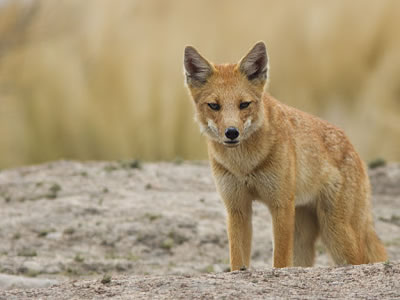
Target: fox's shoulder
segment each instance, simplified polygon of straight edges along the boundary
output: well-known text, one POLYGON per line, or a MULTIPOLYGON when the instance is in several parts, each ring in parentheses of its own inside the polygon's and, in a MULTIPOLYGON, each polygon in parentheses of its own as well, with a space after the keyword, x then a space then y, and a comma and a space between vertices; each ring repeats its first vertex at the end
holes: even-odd
POLYGON ((265 92, 263 99, 266 105, 269 110, 268 114, 271 119, 276 121, 282 124, 288 125, 296 129, 310 131, 318 131, 322 133, 329 132, 336 132, 339 134, 344 134, 343 129, 319 117, 307 112, 301 110, 283 103, 278 100, 269 94, 265 92))
POLYGON ((300 110, 285 104, 266 94, 264 98, 270 111, 268 112, 270 120, 270 124, 275 128, 275 133, 281 141, 289 137, 297 145, 311 148, 315 148, 319 151, 328 151, 332 157, 338 157, 338 160, 343 157, 347 156, 348 153, 355 153, 355 150, 344 130, 333 124, 309 113, 300 110), (287 134, 280 134, 285 131, 287 134))

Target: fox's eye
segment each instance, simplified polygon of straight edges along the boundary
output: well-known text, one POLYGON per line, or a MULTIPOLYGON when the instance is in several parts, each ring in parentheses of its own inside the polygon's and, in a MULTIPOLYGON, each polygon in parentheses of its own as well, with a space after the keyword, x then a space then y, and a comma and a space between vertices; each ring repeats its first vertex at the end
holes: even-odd
POLYGON ((244 109, 248 107, 249 106, 251 102, 241 102, 239 107, 241 108, 239 109, 244 109))
POLYGON ((213 110, 217 111, 220 110, 220 105, 216 103, 207 103, 209 107, 213 110))

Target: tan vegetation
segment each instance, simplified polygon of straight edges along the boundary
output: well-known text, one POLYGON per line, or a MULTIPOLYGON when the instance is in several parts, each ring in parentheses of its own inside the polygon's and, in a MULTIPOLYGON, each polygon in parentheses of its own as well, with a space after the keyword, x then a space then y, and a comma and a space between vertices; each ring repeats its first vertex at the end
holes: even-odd
POLYGON ((318 115, 345 129, 364 159, 369 160, 380 156, 390 160, 400 160, 400 34, 400 2, 395 0, 379 1, 319 1, 315 0, 287 2, 267 1, 166 1, 51 0, 45 1, 0 1, 0 167, 39 162, 62 157, 84 159, 111 159, 132 157, 149 160, 182 158, 195 159, 207 157, 205 145, 193 120, 192 105, 183 85, 182 62, 184 45, 191 44, 197 46, 214 62, 236 62, 244 51, 257 40, 265 40, 269 51, 271 71, 270 89, 272 94, 288 104, 318 115))

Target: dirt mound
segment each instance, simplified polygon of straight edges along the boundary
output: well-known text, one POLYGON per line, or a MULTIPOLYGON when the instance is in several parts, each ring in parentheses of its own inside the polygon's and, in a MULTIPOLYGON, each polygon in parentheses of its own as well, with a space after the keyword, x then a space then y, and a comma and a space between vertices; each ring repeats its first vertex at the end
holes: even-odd
MULTIPOLYGON (((390 277, 386 270, 393 270, 393 276, 398 276, 398 264, 370 266, 329 269, 324 268, 304 269, 271 270, 272 243, 271 238, 271 221, 267 208, 256 202, 254 209, 254 227, 252 269, 269 271, 234 274, 222 274, 228 267, 228 245, 225 228, 225 210, 216 192, 208 165, 203 162, 152 163, 144 164, 134 160, 121 162, 90 162, 86 163, 62 161, 40 165, 0 171, 0 273, 17 276, 21 278, 50 279, 62 282, 68 279, 98 279, 109 273, 118 280, 111 280, 109 287, 112 291, 119 283, 121 290, 142 281, 153 291, 161 291, 163 286, 178 290, 179 278, 187 278, 188 291, 195 291, 197 282, 199 292, 210 286, 213 278, 217 288, 226 277, 227 286, 238 279, 238 284, 231 284, 231 289, 237 293, 242 289, 239 283, 249 276, 256 276, 260 282, 267 272, 278 272, 281 284, 280 290, 284 292, 286 277, 307 276, 310 280, 325 273, 326 282, 321 280, 321 287, 328 286, 329 275, 339 272, 362 272, 376 269, 385 282, 390 283, 390 277), (124 275, 161 275, 163 277, 118 277, 124 275), (156 290, 146 280, 160 284, 156 290), (199 275, 203 273, 213 273, 214 275, 199 275)), ((400 261, 400 164, 393 164, 370 171, 373 188, 373 206, 378 234, 385 244, 391 261, 400 261)), ((317 266, 329 266, 330 261, 322 245, 318 245, 317 266)), ((364 281, 372 282, 379 279, 371 275, 370 279, 359 279, 359 293, 371 289, 364 281)), ((46 290, 56 292, 71 288, 72 282, 46 290)), ((95 290, 97 286, 107 288, 93 280, 89 285, 95 290)), ((74 283, 79 291, 85 285, 84 281, 74 283)), ((251 291, 260 291, 257 284, 251 291)), ((343 280, 336 285, 347 285, 343 280)), ((28 283, 13 286, 30 286, 28 283)), ((4 283, 3 288, 11 286, 4 283)), ((388 291, 386 285, 381 288, 388 291)), ((228 290, 221 292, 228 294, 228 290)))
POLYGON ((128 276, 98 280, 70 282, 44 289, 28 290, 13 290, 0 292, 0 299, 119 299, 261 299, 329 299, 333 298, 344 299, 400 299, 400 263, 385 263, 372 265, 350 266, 336 268, 328 267, 307 268, 268 269, 263 271, 251 271, 197 275, 133 276, 128 276))

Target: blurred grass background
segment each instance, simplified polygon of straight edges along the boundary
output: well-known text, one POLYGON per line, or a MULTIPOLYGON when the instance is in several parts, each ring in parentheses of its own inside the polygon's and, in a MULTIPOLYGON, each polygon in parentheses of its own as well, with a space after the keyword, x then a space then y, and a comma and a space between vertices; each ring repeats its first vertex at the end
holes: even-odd
POLYGON ((267 43, 270 59, 270 92, 281 101, 324 118, 345 129, 362 156, 367 161, 380 156, 388 160, 400 160, 400 0, 354 0, 250 1, 222 0, 218 1, 150 0, 104 0, 12 1, 0 0, 0 168, 35 163, 62 158, 75 159, 116 159, 137 158, 146 160, 195 159, 206 159, 206 146, 193 119, 193 107, 184 87, 182 60, 184 46, 191 43, 212 62, 237 62, 256 41, 263 40, 267 43))

